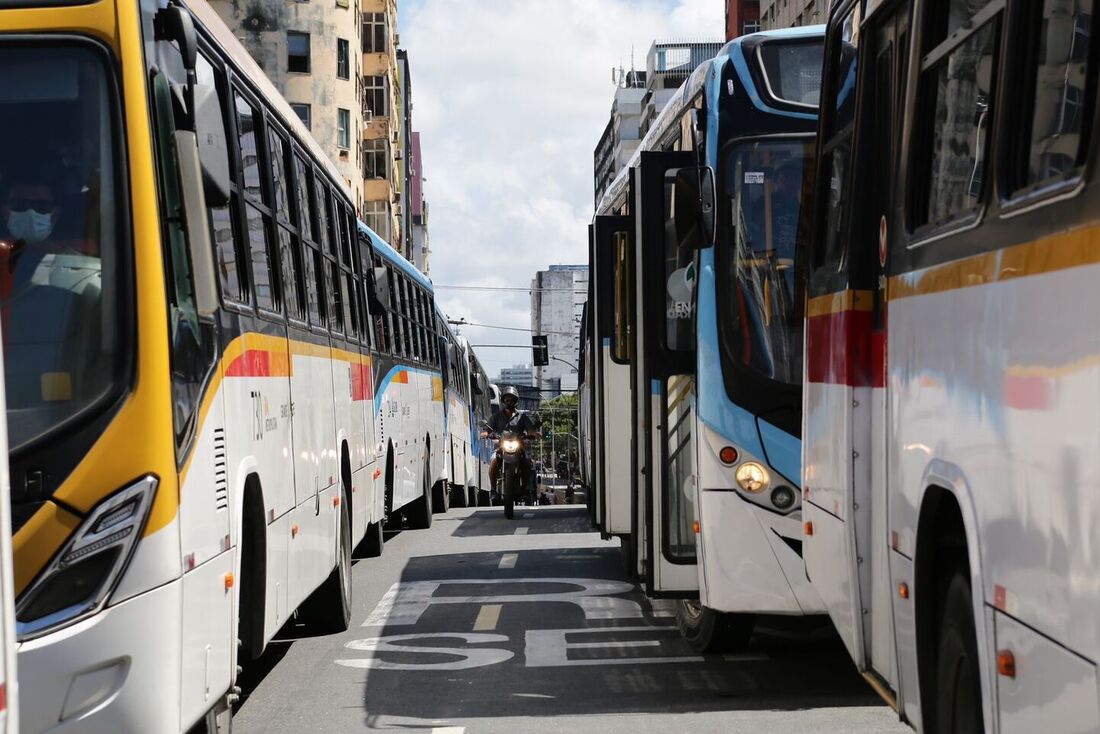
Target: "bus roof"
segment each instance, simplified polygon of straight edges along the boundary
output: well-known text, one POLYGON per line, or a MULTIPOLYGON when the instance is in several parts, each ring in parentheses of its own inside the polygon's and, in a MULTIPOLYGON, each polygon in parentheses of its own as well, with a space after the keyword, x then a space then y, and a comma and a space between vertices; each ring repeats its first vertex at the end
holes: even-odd
POLYGON ((732 63, 743 85, 753 94, 758 94, 755 81, 745 65, 732 62, 735 56, 744 59, 743 45, 745 41, 764 42, 780 40, 797 40, 824 36, 826 25, 816 25, 757 32, 739 37, 726 44, 713 58, 699 65, 672 96, 660 112, 647 133, 627 163, 608 187, 595 210, 597 214, 609 211, 626 192, 629 170, 637 166, 643 152, 656 150, 664 138, 674 127, 678 127, 680 115, 705 84, 710 70, 718 74, 724 65, 732 63))
POLYGON ((372 242, 375 251, 430 292, 434 292, 431 280, 420 271, 376 233, 360 221, 358 223, 359 232, 366 235, 372 242))

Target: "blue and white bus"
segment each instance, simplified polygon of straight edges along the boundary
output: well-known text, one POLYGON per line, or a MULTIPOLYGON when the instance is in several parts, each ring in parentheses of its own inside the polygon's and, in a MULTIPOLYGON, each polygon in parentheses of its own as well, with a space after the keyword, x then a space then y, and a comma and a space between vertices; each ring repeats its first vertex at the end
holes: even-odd
POLYGON ((811 159, 816 127, 824 28, 811 27, 750 35, 734 40, 692 74, 659 116, 633 158, 600 202, 590 232, 591 268, 584 394, 591 434, 587 473, 594 478, 589 506, 602 533, 621 537, 627 566, 640 577, 649 595, 679 597, 679 619, 686 638, 700 650, 728 649, 747 643, 756 613, 803 615, 824 612, 821 600, 805 578, 801 553, 800 443, 804 266, 798 242, 804 164, 811 159))

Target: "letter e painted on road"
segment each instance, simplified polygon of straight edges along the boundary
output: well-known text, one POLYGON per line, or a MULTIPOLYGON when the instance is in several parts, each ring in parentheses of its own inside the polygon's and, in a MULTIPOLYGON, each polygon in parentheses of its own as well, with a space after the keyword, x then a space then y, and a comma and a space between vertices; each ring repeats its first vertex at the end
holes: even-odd
POLYGON ((566 636, 588 636, 645 632, 651 635, 668 637, 671 632, 677 634, 675 641, 679 642, 678 627, 637 626, 577 629, 531 630, 526 631, 526 644, 525 649, 526 667, 563 667, 605 665, 637 665, 644 664, 701 662, 705 659, 700 656, 641 657, 624 655, 623 651, 631 649, 661 647, 661 640, 654 638, 636 640, 612 640, 577 642, 570 642, 566 636), (589 650, 598 649, 605 652, 600 658, 569 659, 568 650, 589 650))

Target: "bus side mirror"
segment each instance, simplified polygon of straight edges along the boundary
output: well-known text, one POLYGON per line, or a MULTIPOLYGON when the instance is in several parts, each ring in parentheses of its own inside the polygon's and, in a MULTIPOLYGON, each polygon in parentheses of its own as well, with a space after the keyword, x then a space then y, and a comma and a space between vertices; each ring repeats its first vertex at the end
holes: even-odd
POLYGON ((391 291, 388 270, 384 267, 375 267, 373 270, 373 288, 370 289, 370 309, 373 314, 380 315, 387 313, 391 311, 391 302, 390 297, 391 291))
POLYGON ((704 166, 682 168, 677 171, 674 184, 672 206, 672 213, 678 245, 685 249, 702 249, 712 246, 716 237, 716 198, 714 173, 711 168, 704 166))

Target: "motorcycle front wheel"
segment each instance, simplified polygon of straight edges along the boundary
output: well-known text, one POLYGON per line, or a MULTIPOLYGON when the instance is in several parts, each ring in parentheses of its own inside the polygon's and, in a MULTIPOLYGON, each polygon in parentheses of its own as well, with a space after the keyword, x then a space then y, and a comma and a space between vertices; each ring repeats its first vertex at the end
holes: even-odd
POLYGON ((518 491, 519 479, 519 471, 514 467, 505 467, 503 481, 503 493, 504 517, 507 519, 513 519, 515 500, 518 491))

